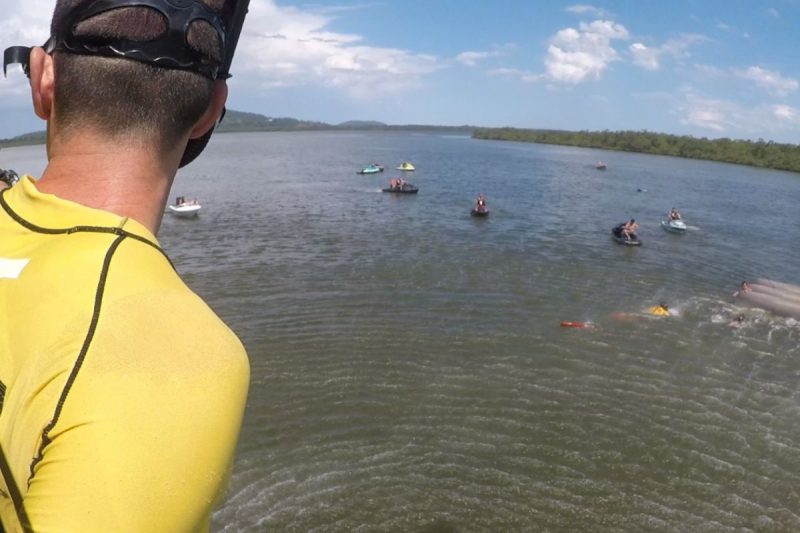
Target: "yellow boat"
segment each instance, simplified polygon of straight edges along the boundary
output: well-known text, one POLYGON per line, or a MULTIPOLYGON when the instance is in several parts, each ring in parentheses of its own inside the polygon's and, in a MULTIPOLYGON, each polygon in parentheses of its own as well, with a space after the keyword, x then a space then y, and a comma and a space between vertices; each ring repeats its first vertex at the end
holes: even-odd
POLYGON ((395 169, 399 170, 404 171, 414 171, 415 169, 414 165, 407 161, 406 161, 402 163, 395 169))

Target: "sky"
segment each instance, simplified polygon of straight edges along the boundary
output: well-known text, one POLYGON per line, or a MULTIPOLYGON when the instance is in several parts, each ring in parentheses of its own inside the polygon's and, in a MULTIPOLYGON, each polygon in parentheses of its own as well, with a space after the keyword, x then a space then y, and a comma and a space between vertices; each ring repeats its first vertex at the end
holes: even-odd
MULTIPOLYGON (((252 0, 232 69, 228 108, 266 115, 338 123, 350 120, 376 120, 391 124, 461 125, 578 130, 639 130, 710 138, 761 139, 794 144, 800 142, 800 0, 619 0, 602 3, 577 3, 546 0, 252 0)), ((49 19, 56 0, 0 0, 0 47, 41 44, 48 38, 49 19)), ((15 66, 0 83, 0 139, 45 128, 32 113, 26 78, 15 66)))

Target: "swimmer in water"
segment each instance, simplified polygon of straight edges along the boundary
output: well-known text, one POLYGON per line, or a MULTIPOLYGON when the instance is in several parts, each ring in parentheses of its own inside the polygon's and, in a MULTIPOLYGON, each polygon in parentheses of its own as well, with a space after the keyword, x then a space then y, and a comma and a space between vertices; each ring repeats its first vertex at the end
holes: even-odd
POLYGON ((733 293, 733 297, 737 297, 742 294, 749 292, 751 289, 749 283, 746 281, 742 281, 739 290, 733 293))
POLYGON ((730 327, 736 329, 743 327, 744 325, 745 316, 743 314, 739 314, 727 325, 730 327))
POLYGON ((671 314, 670 310, 667 304, 661 302, 659 305, 651 307, 648 310, 649 313, 656 316, 670 316, 671 314))

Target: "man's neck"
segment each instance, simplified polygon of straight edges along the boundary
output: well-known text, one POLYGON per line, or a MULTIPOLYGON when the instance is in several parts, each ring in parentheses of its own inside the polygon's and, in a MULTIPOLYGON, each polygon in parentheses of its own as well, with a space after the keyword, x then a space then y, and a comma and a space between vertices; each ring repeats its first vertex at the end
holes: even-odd
POLYGON ((100 209, 133 219, 147 227, 153 234, 157 233, 177 166, 176 162, 166 162, 154 155, 154 150, 138 145, 115 144, 91 134, 76 134, 63 141, 50 143, 48 150, 48 165, 37 184, 38 190, 93 208, 100 209))

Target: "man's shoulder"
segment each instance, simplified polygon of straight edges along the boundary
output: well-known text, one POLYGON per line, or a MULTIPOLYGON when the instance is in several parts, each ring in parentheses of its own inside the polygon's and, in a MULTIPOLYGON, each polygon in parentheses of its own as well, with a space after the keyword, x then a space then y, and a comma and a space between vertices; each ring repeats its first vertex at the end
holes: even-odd
POLYGON ((202 299, 185 287, 161 291, 140 291, 113 298, 102 305, 94 344, 96 349, 118 369, 134 367, 140 370, 149 369, 160 375, 162 369, 165 375, 179 373, 185 376, 203 374, 215 374, 220 380, 231 379, 237 380, 244 374, 250 373, 245 349, 237 336, 202 299))
POLYGON ((203 339, 220 338, 224 340, 235 336, 230 329, 209 306, 203 299, 182 283, 164 287, 157 283, 153 284, 129 285, 126 291, 112 291, 100 312, 106 317, 112 314, 119 314, 119 321, 125 323, 124 329, 137 328, 143 334, 150 332, 158 332, 164 335, 172 334, 185 342, 189 339, 203 339))

